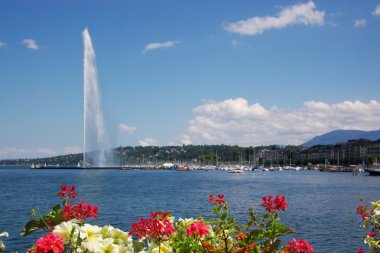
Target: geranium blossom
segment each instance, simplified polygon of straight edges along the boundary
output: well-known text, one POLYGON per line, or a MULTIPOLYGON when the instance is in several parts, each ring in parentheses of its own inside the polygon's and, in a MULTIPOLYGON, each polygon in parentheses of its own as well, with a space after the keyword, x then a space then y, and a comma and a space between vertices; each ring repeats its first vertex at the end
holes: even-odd
POLYGON ((262 197, 263 203, 260 204, 260 206, 263 206, 266 210, 268 212, 275 212, 280 210, 285 211, 285 210, 288 205, 288 204, 285 199, 285 196, 276 196, 274 200, 273 197, 274 196, 264 196, 262 197))
POLYGON ((189 236, 193 236, 199 239, 204 237, 205 236, 209 234, 209 227, 202 222, 203 221, 199 221, 191 224, 186 230, 186 234, 189 236))
POLYGON ((374 229, 372 231, 367 234, 367 236, 371 237, 375 237, 377 235, 377 231, 378 230, 374 229))
POLYGON ((356 211, 356 213, 361 215, 363 221, 369 216, 372 214, 372 210, 369 209, 368 206, 366 206, 358 205, 356 211))
POLYGON ((300 239, 294 239, 290 241, 288 241, 288 242, 284 249, 280 252, 285 253, 311 253, 313 252, 313 248, 312 247, 307 241, 300 239))
POLYGON ((52 233, 49 233, 43 237, 39 238, 36 243, 36 248, 35 252, 38 253, 48 253, 50 252, 59 253, 64 251, 63 240, 63 239, 59 237, 52 233))
POLYGON ((217 198, 214 197, 214 194, 210 194, 209 198, 209 202, 212 203, 216 203, 214 204, 220 205, 225 203, 224 199, 224 195, 220 195, 222 194, 217 195, 217 198))
POLYGON ((92 218, 97 219, 98 209, 99 208, 88 203, 87 204, 83 201, 81 202, 77 202, 76 205, 68 204, 67 204, 63 210, 63 217, 65 220, 76 219, 82 220, 85 218, 92 218))
POLYGON ((167 212, 157 211, 159 212, 150 213, 151 217, 146 219, 140 217, 140 223, 131 223, 132 229, 129 233, 131 235, 136 235, 139 239, 148 238, 152 238, 161 241, 168 239, 169 235, 175 231, 173 226, 169 219, 169 213, 167 212))
POLYGON ((76 187, 75 185, 70 186, 62 185, 61 186, 61 192, 57 193, 56 196, 60 196, 63 200, 67 200, 67 199, 71 198, 75 199, 78 195, 75 191, 76 187))

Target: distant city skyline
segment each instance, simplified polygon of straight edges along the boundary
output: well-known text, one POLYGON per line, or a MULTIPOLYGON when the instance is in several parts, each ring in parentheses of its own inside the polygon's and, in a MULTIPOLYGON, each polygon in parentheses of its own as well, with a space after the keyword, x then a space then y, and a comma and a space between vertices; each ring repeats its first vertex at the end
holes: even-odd
POLYGON ((83 58, 81 32, 88 27, 95 48, 103 107, 112 146, 219 144, 254 146, 273 144, 301 144, 315 136, 339 129, 380 130, 380 1, 273 1, 241 0, 204 1, 164 0, 90 1, 5 0, 0 3, 0 21, 3 25, 0 34, 0 159, 41 157, 83 152, 83 58))

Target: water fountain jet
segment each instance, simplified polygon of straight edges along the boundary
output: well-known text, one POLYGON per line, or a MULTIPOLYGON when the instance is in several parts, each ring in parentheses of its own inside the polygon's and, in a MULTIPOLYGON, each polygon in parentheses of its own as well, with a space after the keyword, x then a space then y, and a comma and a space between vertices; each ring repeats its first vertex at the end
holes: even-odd
POLYGON ((84 52, 83 57, 83 67, 84 89, 84 137, 83 168, 90 164, 95 167, 103 167, 107 166, 107 152, 111 150, 105 124, 101 101, 101 97, 97 74, 97 70, 95 58, 95 51, 94 51, 90 35, 87 28, 85 28, 82 34, 83 38, 83 48, 84 52))

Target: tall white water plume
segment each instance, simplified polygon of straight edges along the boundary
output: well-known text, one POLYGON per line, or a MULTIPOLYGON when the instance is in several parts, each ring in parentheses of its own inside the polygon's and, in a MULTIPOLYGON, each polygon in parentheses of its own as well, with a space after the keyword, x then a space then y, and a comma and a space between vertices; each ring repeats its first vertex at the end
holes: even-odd
POLYGON ((97 75, 97 70, 95 58, 95 54, 90 36, 87 28, 82 32, 83 38, 84 56, 83 60, 84 82, 84 143, 83 162, 83 166, 90 164, 93 166, 107 166, 107 153, 110 149, 108 138, 105 125, 101 102, 101 97, 97 75))

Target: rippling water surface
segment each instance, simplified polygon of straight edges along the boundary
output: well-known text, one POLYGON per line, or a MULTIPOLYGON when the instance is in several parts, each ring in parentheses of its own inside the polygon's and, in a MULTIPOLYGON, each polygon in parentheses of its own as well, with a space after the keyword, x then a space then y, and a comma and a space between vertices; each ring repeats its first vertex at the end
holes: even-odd
POLYGON ((154 171, 88 170, 32 170, 27 168, 7 167, 0 167, 0 232, 8 231, 11 237, 3 239, 7 247, 5 252, 25 252, 32 244, 39 234, 23 238, 18 235, 24 224, 30 219, 30 209, 39 208, 43 214, 60 200, 53 195, 58 192, 60 184, 77 185, 78 199, 98 205, 100 212, 97 224, 102 225, 109 224, 129 232, 131 222, 137 221, 139 217, 147 217, 150 211, 162 210, 166 211, 171 210, 176 218, 183 217, 211 216, 208 198, 210 193, 223 193, 241 224, 247 220, 247 211, 249 207, 259 206, 263 195, 285 195, 289 204, 286 213, 282 214, 283 222, 298 231, 293 237, 306 239, 312 244, 315 252, 356 252, 357 247, 363 247, 364 232, 360 227, 360 217, 354 213, 361 197, 372 201, 380 199, 380 177, 370 177, 363 174, 354 177, 349 173, 325 173, 310 171, 249 172, 242 174, 232 174, 220 171, 194 171, 188 172, 166 171, 154 171))

